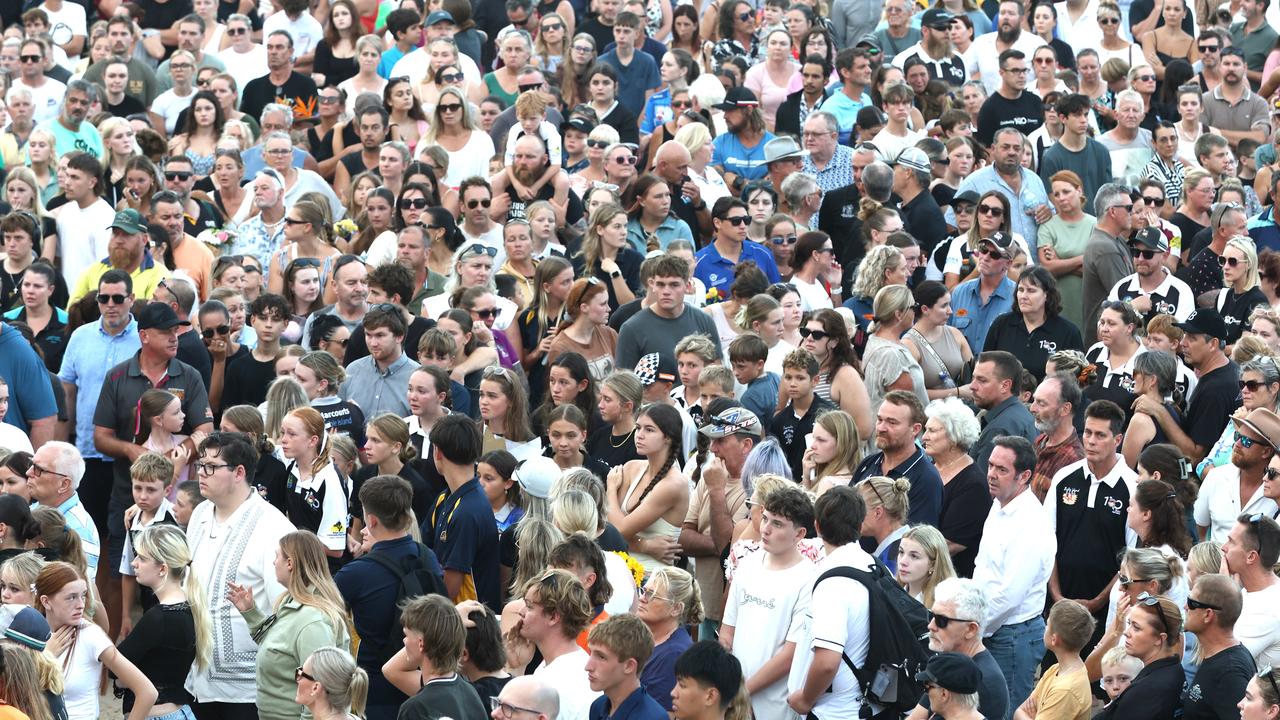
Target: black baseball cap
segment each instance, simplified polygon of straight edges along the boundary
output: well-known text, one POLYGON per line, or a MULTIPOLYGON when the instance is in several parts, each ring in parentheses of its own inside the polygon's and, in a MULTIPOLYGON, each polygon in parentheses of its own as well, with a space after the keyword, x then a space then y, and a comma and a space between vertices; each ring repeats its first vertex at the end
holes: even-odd
POLYGON ((969 656, 955 652, 940 653, 929 660, 925 669, 916 675, 916 680, 922 684, 932 684, 957 694, 966 695, 977 693, 981 679, 981 674, 976 664, 969 656))
POLYGON ((1185 321, 1173 325, 1189 334, 1205 335, 1222 340, 1226 340, 1227 332, 1225 323, 1221 315, 1214 308, 1198 308, 1191 313, 1185 321))
POLYGON ((190 326, 191 322, 179 319, 175 312, 169 304, 160 302, 150 302, 143 305, 141 309, 135 309, 134 314, 138 324, 138 329, 168 329, 179 326, 190 326))
POLYGON ((1170 248, 1167 240, 1164 234, 1160 229, 1153 227, 1146 227, 1138 231, 1130 242, 1130 246, 1142 246, 1158 252, 1167 252, 1170 248))

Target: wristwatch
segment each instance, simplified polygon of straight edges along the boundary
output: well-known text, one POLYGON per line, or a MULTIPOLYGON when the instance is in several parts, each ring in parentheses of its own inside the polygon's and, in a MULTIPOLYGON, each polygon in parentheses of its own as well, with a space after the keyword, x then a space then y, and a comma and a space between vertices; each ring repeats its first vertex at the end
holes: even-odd
POLYGON ((615 270, 610 273, 610 278, 615 280, 623 276, 619 270, 615 270))

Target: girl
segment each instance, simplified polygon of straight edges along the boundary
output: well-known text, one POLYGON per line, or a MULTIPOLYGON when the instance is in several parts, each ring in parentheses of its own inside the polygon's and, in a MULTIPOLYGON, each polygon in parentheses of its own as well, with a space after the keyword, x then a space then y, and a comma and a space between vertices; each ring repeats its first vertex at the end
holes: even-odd
POLYGON ((34 587, 36 578, 48 562, 35 551, 27 551, 8 558, 0 567, 0 602, 7 604, 35 607, 34 587))
POLYGON ((543 358, 552 365, 562 356, 569 353, 578 354, 585 358, 590 369, 590 378, 599 383, 614 370, 614 359, 617 341, 617 331, 607 325, 610 312, 609 293, 604 284, 594 277, 575 280, 565 296, 564 313, 570 322, 566 325, 561 325, 558 333, 551 337, 543 358))
POLYGON ((362 256, 372 266, 393 262, 396 256, 396 234, 392 227, 394 214, 395 196, 387 187, 377 187, 366 193, 362 210, 358 213, 354 213, 359 230, 348 249, 350 253, 362 256))
POLYGON ((379 475, 399 476, 409 483, 413 491, 413 509, 417 517, 424 517, 432 497, 431 490, 415 466, 416 448, 411 442, 409 425, 405 420, 393 414, 385 413, 370 420, 366 428, 366 440, 364 446, 365 465, 351 475, 352 483, 351 499, 352 536, 358 536, 364 527, 362 507, 359 501, 359 491, 365 481, 379 475))
POLYGON ((41 241, 38 247, 33 246, 40 257, 52 263, 55 257, 57 242, 57 229, 56 220, 48 214, 41 198, 37 181, 30 168, 24 167, 10 168, 5 180, 3 197, 10 206, 12 211, 25 210, 39 219, 41 241))
POLYGON ((689 504, 689 485, 676 464, 683 456, 682 441, 683 425, 678 411, 673 406, 657 404, 648 406, 640 413, 635 425, 635 449, 643 460, 634 460, 611 470, 607 479, 609 520, 626 538, 637 560, 650 571, 670 565, 676 553, 676 541, 689 504))
POLYGON ((135 137, 135 133, 129 121, 121 117, 111 117, 101 123, 99 130, 103 142, 104 150, 103 165, 105 170, 106 200, 113 207, 124 199, 124 183, 125 165, 131 157, 140 154, 135 137))
POLYGON ((135 699, 128 716, 129 720, 146 720, 158 696, 156 688, 143 672, 118 650, 100 627, 83 621, 89 586, 76 568, 65 562, 48 563, 41 571, 34 582, 36 607, 47 619, 53 634, 46 649, 61 663, 66 683, 63 695, 69 718, 73 720, 97 720, 99 716, 99 680, 104 668, 114 673, 119 685, 133 692, 135 699))
POLYGON ((646 253, 651 249, 666 249, 670 242, 680 239, 692 242, 692 234, 687 223, 672 213, 672 198, 670 189, 666 182, 651 174, 644 174, 635 183, 636 202, 630 214, 627 229, 628 241, 637 252, 646 253))
POLYGON ((283 420, 288 413, 297 408, 307 406, 309 398, 302 386, 290 375, 286 377, 276 377, 269 385, 265 401, 257 407, 264 414, 266 421, 266 435, 274 441, 279 441, 283 420))
MULTIPOLYGON (((605 169, 605 149, 619 142, 618 130, 608 126, 598 125, 590 131, 585 142, 585 164, 570 175, 570 187, 582 198, 585 205, 595 189, 605 190, 607 177, 605 169)), ((595 208, 587 206, 586 213, 588 219, 595 208)))
POLYGON ((837 410, 824 413, 814 423, 811 443, 803 455, 804 486, 819 495, 834 486, 850 484, 854 470, 862 460, 861 443, 853 419, 846 413, 837 410))
POLYGON ((339 395, 339 390, 346 377, 346 373, 339 361, 328 352, 317 351, 305 354, 294 368, 293 375, 307 394, 312 406, 321 410, 327 428, 349 436, 359 446, 363 446, 365 441, 365 418, 362 410, 356 405, 343 400, 339 395))
POLYGON ((534 53, 532 61, 547 74, 554 74, 569 53, 570 41, 567 39, 572 37, 573 27, 567 18, 557 13, 553 12, 539 18, 539 31, 534 42, 534 53))
POLYGON ((562 470, 569 470, 576 467, 586 468, 603 484, 607 478, 608 467, 586 453, 583 448, 588 432, 587 416, 574 404, 560 404, 546 413, 548 446, 551 453, 551 457, 562 470))
MULTIPOLYGON (((1135 357, 1133 371, 1134 393, 1139 396, 1145 396, 1158 405, 1163 406, 1176 423, 1182 424, 1182 416, 1177 403, 1164 399, 1173 395, 1178 362, 1172 354, 1164 352, 1144 352, 1135 357)), ((1151 416, 1144 413, 1135 413, 1125 430, 1122 450, 1126 463, 1131 467, 1136 466, 1143 450, 1151 445, 1170 442, 1162 428, 1151 416)))
POLYGON ((299 258, 290 262, 285 271, 283 294, 292 311, 289 324, 281 337, 290 342, 299 342, 307 319, 311 314, 323 307, 320 288, 320 267, 318 262, 311 258, 299 258))
MULTIPOLYGON (((119 644, 119 653, 156 683, 158 694, 150 715, 191 720, 193 716, 189 707, 195 698, 183 687, 186 676, 193 666, 203 670, 211 659, 211 621, 204 587, 191 566, 191 553, 183 530, 171 525, 157 524, 144 529, 135 540, 132 566, 138 583, 154 592, 158 602, 144 613, 132 630, 119 644)), ((133 692, 125 691, 123 708, 127 711, 135 704, 133 692)))
POLYGON ((952 290, 960 282, 977 276, 977 260, 974 255, 981 240, 992 235, 996 231, 1012 234, 1016 242, 1023 244, 1021 236, 1011 231, 1011 207, 1007 197, 999 191, 991 190, 983 193, 979 198, 976 207, 976 221, 962 237, 963 241, 951 243, 943 268, 944 276, 943 280, 948 290, 952 290))
POLYGON ((190 459, 190 451, 184 444, 188 436, 180 434, 185 418, 180 399, 175 395, 165 390, 153 389, 144 391, 135 414, 135 430, 134 443, 166 457, 174 466, 174 485, 185 481, 190 477, 187 465, 190 459))
POLYGON ((512 478, 517 466, 516 458, 504 450, 499 450, 486 453, 481 457, 477 465, 477 475, 492 510, 499 533, 515 525, 524 514, 521 501, 520 485, 512 478))
POLYGON ((542 453, 542 442, 532 431, 529 421, 529 409, 524 387, 513 371, 493 366, 486 368, 480 381, 478 406, 484 427, 484 451, 507 450, 521 460, 542 453))
POLYGON ((740 199, 747 204, 751 221, 748 227, 747 236, 749 240, 762 244, 767 243, 765 225, 768 220, 778 210, 778 196, 773 188, 763 181, 748 182, 742 192, 740 199))
POLYGON ((481 344, 478 338, 479 330, 468 312, 459 308, 454 308, 439 315, 437 328, 449 334, 455 341, 457 352, 451 373, 452 379, 465 385, 473 398, 478 395, 482 369, 498 363, 498 355, 493 347, 481 344))
POLYGON ((715 302, 704 310, 710 316, 718 331, 721 346, 727 357, 727 349, 731 341, 747 329, 737 323, 742 310, 752 298, 765 292, 769 284, 768 278, 753 260, 744 260, 736 265, 733 270, 733 280, 729 288, 729 296, 721 302, 715 302))
POLYGON ((294 409, 284 418, 279 442, 281 453, 288 462, 286 468, 289 475, 285 515, 298 527, 309 530, 321 538, 327 554, 334 558, 340 557, 346 548, 348 509, 347 482, 338 472, 331 458, 326 442, 328 435, 324 419, 318 411, 310 407, 294 409))
POLYGON ((900 541, 909 528, 906 524, 908 514, 910 482, 904 478, 871 477, 858 484, 868 511, 862 526, 862 535, 870 538, 877 544, 872 554, 884 563, 896 575, 900 541))
MULTIPOLYGON (((259 459, 254 475, 252 486, 258 494, 282 512, 286 512, 287 484, 288 476, 284 465, 276 454, 276 447, 267 436, 263 416, 255 407, 247 405, 237 405, 224 410, 219 427, 222 432, 238 432, 246 434, 259 454, 259 459)), ((180 500, 183 493, 178 492, 180 500)))
POLYGON ((901 537, 897 560, 897 579, 909 593, 927 607, 932 607, 934 598, 934 590, 940 582, 956 575, 948 549, 948 543, 939 530, 929 525, 919 525, 910 529, 901 537))
POLYGON ((336 290, 330 282, 333 263, 341 254, 333 244, 331 227, 326 208, 309 201, 298 201, 286 210, 284 221, 284 245, 275 254, 270 263, 269 279, 268 284, 270 292, 282 295, 284 286, 284 272, 290 262, 300 258, 311 258, 320 264, 320 287, 326 303, 336 302, 336 290))
POLYGON ((390 115, 390 139, 405 142, 413 155, 418 144, 431 127, 429 120, 413 92, 409 78, 406 76, 389 79, 383 90, 383 103, 390 115))
MULTIPOLYGON (((858 360, 850 343, 846 324, 840 314, 830 309, 823 309, 816 312, 808 318, 800 331, 803 340, 802 347, 814 355, 820 366, 820 372, 816 379, 815 392, 818 396, 833 403, 854 418, 860 439, 872 437, 873 425, 868 393, 859 370, 858 360)), ((779 410, 786 405, 780 397, 779 410)))
POLYGON ((765 371, 773 373, 781 377, 783 360, 795 347, 782 340, 783 326, 783 311, 780 303, 770 295, 762 293, 751 298, 737 313, 736 324, 745 331, 757 334, 765 343, 768 348, 768 353, 765 364, 765 371))
MULTIPOLYGON (((21 642, 7 640, 0 643, 0 687, 0 715, 9 720, 52 720, 55 706, 51 695, 61 695, 61 678, 56 666, 48 668, 52 662, 43 651, 46 639, 28 637, 21 642), (43 680, 51 676, 59 681, 52 686, 43 680)), ((56 707, 62 709, 62 704, 59 696, 56 707)))
POLYGON ((787 282, 791 280, 796 269, 792 263, 798 237, 795 222, 789 215, 779 213, 773 215, 765 222, 765 233, 769 242, 768 246, 771 251, 783 282, 787 282))
POLYGON ((922 369, 900 338, 915 323, 914 298, 906 285, 886 285, 876 293, 874 305, 874 319, 870 326, 871 332, 863 352, 863 369, 869 396, 871 412, 876 414, 885 395, 893 389, 904 389, 915 393, 922 405, 928 402, 922 369))
POLYGON ((780 303, 783 315, 781 342, 785 342, 794 348, 799 347, 802 341, 799 330, 803 315, 802 299, 794 284, 784 282, 772 284, 766 292, 780 303))
POLYGON ((42 527, 32 519, 28 499, 20 495, 6 494, 0 495, 0 566, 9 559, 26 551, 26 546, 29 541, 39 536, 42 527))
POLYGON ((325 27, 324 37, 316 44, 312 78, 318 87, 336 86, 356 75, 358 68, 356 58, 356 43, 363 34, 361 24, 357 21, 355 5, 349 0, 334 0, 329 9, 329 17, 325 27))
POLYGON ((583 278, 592 277, 605 287, 608 293, 610 312, 633 300, 640 289, 639 267, 643 257, 627 243, 627 215, 621 206, 609 204, 601 207, 591 213, 586 234, 583 240, 581 249, 574 259, 575 274, 583 278))
POLYGON ((531 394, 530 403, 536 405, 541 401, 541 390, 546 384, 547 363, 551 349, 563 327, 567 300, 574 286, 573 266, 562 257, 548 256, 539 263, 533 277, 531 302, 525 311, 521 312, 507 333, 528 377, 530 388, 535 389, 531 394))
POLYGON ((569 352, 556 358, 549 367, 547 389, 547 398, 533 414, 533 424, 535 432, 545 437, 548 426, 547 415, 553 408, 567 405, 575 405, 589 421, 592 431, 600 425, 594 381, 590 373, 586 360, 579 353, 569 352))
POLYGON ((208 177, 213 171, 215 163, 215 151, 218 139, 221 137, 225 120, 218 98, 211 91, 203 90, 194 95, 181 133, 170 142, 170 153, 184 155, 191 161, 194 173, 198 180, 208 177))

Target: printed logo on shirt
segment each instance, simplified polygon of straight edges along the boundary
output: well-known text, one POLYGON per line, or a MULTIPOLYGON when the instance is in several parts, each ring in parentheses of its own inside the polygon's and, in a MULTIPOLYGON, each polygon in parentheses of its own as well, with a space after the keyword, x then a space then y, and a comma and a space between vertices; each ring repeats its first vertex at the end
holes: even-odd
POLYGON ((767 599, 752 595, 744 591, 742 599, 743 605, 757 605, 765 609, 771 610, 775 609, 776 601, 772 598, 767 599))
POLYGON ((1053 341, 1047 340, 1041 340, 1039 343, 1040 348, 1050 353, 1053 353, 1057 351, 1057 343, 1053 341))
POLYGON ((1078 502, 1079 490, 1075 488, 1065 488, 1061 500, 1064 505, 1073 506, 1078 502))
POLYGON ((1172 303, 1162 300, 1157 300, 1152 303, 1152 311, 1157 314, 1165 314, 1174 315, 1176 311, 1176 306, 1172 303))
POLYGON ((1104 501, 1104 505, 1112 511, 1113 515, 1120 515, 1124 509, 1124 501, 1108 495, 1104 501))

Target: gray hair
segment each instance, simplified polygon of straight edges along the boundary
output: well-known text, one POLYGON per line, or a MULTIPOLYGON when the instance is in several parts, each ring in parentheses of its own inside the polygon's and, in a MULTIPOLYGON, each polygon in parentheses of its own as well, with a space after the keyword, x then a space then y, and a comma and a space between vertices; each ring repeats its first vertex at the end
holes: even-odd
POLYGON ((1095 195, 1094 207, 1097 216, 1101 217, 1110 208, 1128 201, 1130 197, 1130 190, 1126 185, 1119 183, 1107 183, 1100 187, 1095 195))
POLYGON ((977 623, 981 634, 985 621, 985 616, 988 606, 988 599, 983 586, 971 578, 951 577, 940 582, 934 589, 933 607, 941 603, 951 603, 954 608, 954 614, 961 619, 977 623))
POLYGON ((269 113, 280 113, 284 114, 286 121, 286 125, 292 127, 294 119, 292 108, 288 105, 277 103, 268 103, 263 108, 259 117, 260 125, 269 113))
POLYGON ((967 452, 976 442, 981 432, 980 424, 971 408, 957 397, 947 397, 931 401, 925 409, 926 416, 939 422, 947 436, 957 447, 967 452))
POLYGON ((791 467, 784 453, 777 440, 771 436, 762 442, 755 444, 745 460, 742 469, 741 475, 744 492, 746 497, 751 497, 753 493, 753 478, 765 474, 771 474, 780 476, 793 481, 791 467))
POLYGON ((965 694, 948 691, 950 693, 951 703, 960 708, 973 710, 978 708, 980 697, 978 693, 965 694))
POLYGON ((1280 383, 1280 369, 1274 359, 1269 356, 1258 356, 1242 365, 1240 369, 1241 374, 1251 371, 1258 373, 1261 377, 1263 382, 1268 385, 1280 383))
POLYGON ((499 46, 510 38, 515 37, 519 37, 527 49, 532 53, 533 45, 532 37, 529 32, 523 29, 514 28, 508 30, 504 33, 500 34, 497 39, 497 43, 499 46))
POLYGON ((783 180, 780 187, 781 193, 790 207, 799 207, 810 194, 821 189, 813 175, 801 172, 797 172, 790 175, 783 180))
POLYGON ((884 162, 878 160, 866 166, 863 171, 863 184, 866 191, 866 196, 883 204, 887 203, 891 197, 893 181, 893 170, 884 162))
POLYGON ((268 141, 282 139, 288 142, 292 145, 293 141, 289 134, 283 131, 273 131, 266 134, 262 137, 262 144, 265 145, 268 141))
POLYGON ((371 47, 381 53, 385 50, 385 46, 381 38, 373 34, 366 34, 357 39, 355 46, 357 54, 366 47, 371 47))
POLYGON ((1157 390, 1163 396, 1168 395, 1173 389, 1177 371, 1177 362, 1171 353, 1161 351, 1150 351, 1138 354, 1134 359, 1133 373, 1140 373, 1154 377, 1157 381, 1157 390))
POLYGON ((80 79, 73 79, 68 82, 63 97, 72 92, 77 91, 85 94, 90 103, 100 99, 99 91, 96 85, 90 82, 80 79))
POLYGON ((839 128, 838 120, 834 114, 829 111, 821 110, 817 110, 808 114, 808 119, 819 118, 825 122, 829 132, 836 132, 839 128))
POLYGON ((1012 134, 1016 135, 1018 144, 1025 144, 1027 139, 1025 134, 1013 127, 1004 127, 996 131, 993 135, 993 146, 998 143, 1001 136, 1008 134, 1012 134))
POLYGON ((246 15, 239 13, 233 13, 227 17, 226 23, 229 24, 232 22, 241 22, 248 26, 252 27, 252 20, 246 15))
POLYGON ((69 443, 58 441, 48 441, 41 447, 54 449, 56 453, 51 470, 56 473, 70 478, 73 492, 77 491, 85 472, 85 461, 76 447, 69 443))
POLYGON ((24 87, 15 85, 9 88, 5 95, 5 102, 11 104, 14 99, 21 96, 25 96, 28 102, 34 102, 34 99, 30 91, 24 87))
POLYGON ((553 687, 542 680, 533 676, 521 676, 512 679, 507 685, 505 689, 518 689, 522 685, 528 685, 528 690, 530 697, 529 701, 533 709, 553 719, 558 717, 560 709, 560 699, 558 691, 553 687))
POLYGON ((1115 107, 1118 109, 1122 103, 1129 102, 1136 103, 1140 109, 1145 106, 1142 96, 1137 92, 1130 89, 1126 89, 1117 94, 1115 100, 1115 107))

